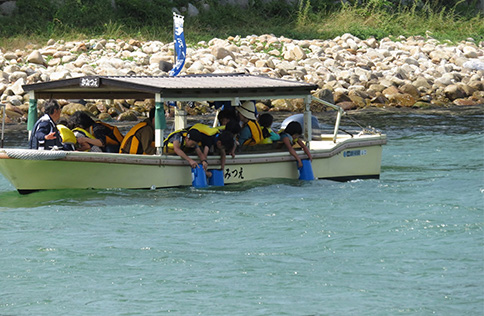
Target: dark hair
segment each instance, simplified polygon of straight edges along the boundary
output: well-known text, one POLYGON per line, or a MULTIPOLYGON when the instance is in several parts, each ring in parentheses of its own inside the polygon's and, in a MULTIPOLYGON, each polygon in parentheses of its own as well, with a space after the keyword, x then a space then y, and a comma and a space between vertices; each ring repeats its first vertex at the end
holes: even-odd
POLYGON ((300 123, 295 121, 291 121, 286 127, 284 131, 286 133, 292 136, 293 135, 297 134, 301 135, 302 133, 302 128, 300 123))
POLYGON ((234 138, 234 134, 231 132, 226 130, 219 134, 218 139, 221 143, 224 148, 227 152, 230 152, 233 148, 235 144, 234 138))
POLYGON ((236 120, 237 118, 237 116, 234 109, 223 109, 218 113, 217 118, 219 122, 223 119, 236 120))
POLYGON ((49 100, 46 104, 44 108, 44 113, 48 114, 50 115, 54 113, 55 111, 60 109, 60 107, 57 101, 55 100, 49 100))
POLYGON ((57 125, 63 125, 69 128, 69 122, 65 117, 61 117, 57 122, 57 125))
POLYGON ((234 120, 230 120, 225 126, 225 130, 230 132, 235 135, 240 133, 241 129, 239 122, 238 122, 234 120))
POLYGON ((78 111, 71 115, 70 120, 70 125, 74 128, 76 127, 87 128, 91 127, 95 123, 91 116, 84 111, 78 111))
POLYGON ((271 128, 273 121, 273 117, 271 114, 267 113, 264 113, 259 116, 258 121, 261 127, 271 128))
POLYGON ((201 132, 195 129, 192 129, 188 131, 186 138, 192 140, 196 142, 201 142, 202 140, 202 136, 201 132))
POLYGON ((149 112, 149 119, 153 119, 155 116, 155 107, 152 107, 149 112))

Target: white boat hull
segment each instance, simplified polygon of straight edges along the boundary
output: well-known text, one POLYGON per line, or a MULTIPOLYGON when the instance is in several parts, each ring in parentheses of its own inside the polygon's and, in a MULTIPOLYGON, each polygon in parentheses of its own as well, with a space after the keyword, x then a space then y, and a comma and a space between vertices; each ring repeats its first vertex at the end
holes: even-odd
MULTIPOLYGON (((177 156, 167 155, 155 156, 77 152, 41 152, 34 150, 0 149, 0 171, 15 187, 21 194, 37 190, 60 189, 107 189, 111 188, 136 189, 175 187, 192 185, 191 169, 186 161, 177 156), (37 157, 40 153, 44 157, 37 157)), ((365 135, 352 137, 346 136, 339 136, 335 144, 332 140, 313 141, 309 144, 313 156, 312 167, 315 178, 321 179, 348 180, 362 178, 379 178, 382 153, 382 147, 386 142, 386 135, 365 135)), ((234 158, 227 157, 224 173, 224 184, 230 184, 253 180, 271 178, 298 179, 299 175, 294 158, 286 150, 266 153, 239 154, 234 158)), ((209 168, 220 168, 219 156, 213 156, 208 158, 209 168)), ((302 158, 306 155, 301 151, 297 151, 302 158)))

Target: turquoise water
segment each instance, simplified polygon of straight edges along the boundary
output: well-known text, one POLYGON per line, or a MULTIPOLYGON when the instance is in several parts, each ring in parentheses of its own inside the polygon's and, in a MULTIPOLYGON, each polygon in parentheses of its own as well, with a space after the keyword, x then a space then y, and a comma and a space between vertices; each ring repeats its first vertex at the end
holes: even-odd
POLYGON ((261 181, 215 189, 199 190, 188 188, 161 190, 62 191, 40 192, 22 196, 0 175, 0 315, 408 315, 484 315, 484 161, 483 110, 479 108, 472 111, 381 112, 361 114, 359 120, 383 129, 389 136, 388 145, 384 147, 381 179, 342 183, 320 180, 310 182, 288 181, 261 181))

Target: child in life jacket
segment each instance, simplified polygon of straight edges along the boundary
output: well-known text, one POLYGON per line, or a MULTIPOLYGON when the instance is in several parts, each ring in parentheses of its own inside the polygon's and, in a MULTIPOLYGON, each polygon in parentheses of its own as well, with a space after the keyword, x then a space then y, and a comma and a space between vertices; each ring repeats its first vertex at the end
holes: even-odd
POLYGON ((84 151, 98 152, 102 152, 102 148, 105 146, 102 140, 98 139, 89 132, 90 128, 94 125, 94 121, 86 112, 82 111, 78 111, 71 115, 70 120, 70 124, 73 128, 72 130, 77 139, 77 141, 80 145, 79 150, 84 151))
POLYGON ((257 121, 256 114, 256 108, 254 102, 250 101, 247 101, 242 104, 236 108, 239 114, 239 117, 242 124, 242 128, 239 135, 238 142, 240 147, 247 146, 251 146, 259 144, 263 138, 261 128, 257 121))
POLYGON ((312 161, 312 157, 309 150, 303 141, 299 138, 302 134, 302 129, 301 125, 297 122, 293 121, 288 124, 284 130, 279 133, 281 139, 281 143, 285 145, 291 155, 297 160, 298 168, 301 168, 303 165, 301 159, 296 152, 292 146, 297 143, 303 150, 306 154, 309 160, 312 161))
POLYGON ((164 142, 164 149, 165 153, 169 153, 173 152, 184 159, 188 161, 191 167, 195 168, 198 164, 187 155, 189 153, 194 151, 198 155, 205 170, 207 170, 208 165, 207 156, 216 152, 217 151, 221 157, 221 165, 223 169, 225 164, 226 151, 231 152, 235 142, 233 134, 229 131, 225 131, 219 132, 219 130, 203 124, 198 123, 187 129, 176 131, 169 135, 164 142))
POLYGON ((273 117, 272 115, 268 113, 264 113, 259 116, 258 121, 262 131, 263 139, 260 144, 270 144, 276 141, 280 140, 280 135, 274 132, 271 128, 273 121, 273 117))

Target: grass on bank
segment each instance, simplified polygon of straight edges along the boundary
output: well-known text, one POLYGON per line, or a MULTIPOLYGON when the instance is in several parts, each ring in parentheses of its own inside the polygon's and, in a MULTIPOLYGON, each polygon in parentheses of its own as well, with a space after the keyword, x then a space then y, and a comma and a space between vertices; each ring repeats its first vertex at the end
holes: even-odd
MULTIPOLYGON (((296 39, 331 39, 345 33, 350 33, 362 39, 373 37, 380 39, 387 37, 429 35, 441 41, 447 40, 456 43, 471 37, 477 42, 484 41, 484 19, 480 13, 463 12, 453 9, 414 5, 405 7, 390 8, 379 5, 342 5, 337 8, 312 8, 310 0, 301 0, 296 8, 283 4, 249 7, 246 12, 237 7, 214 5, 209 11, 203 12, 197 17, 186 17, 185 22, 185 37, 189 45, 193 45, 202 40, 206 41, 216 37, 221 38, 238 35, 242 36, 268 34, 296 39)), ((29 17, 23 17, 21 22, 18 17, 0 19, 3 25, 9 25, 8 29, 0 30, 0 49, 7 50, 23 49, 30 44, 44 45, 48 39, 79 40, 95 38, 118 39, 158 40, 164 42, 173 41, 171 13, 161 19, 148 20, 149 12, 144 12, 142 24, 137 20, 117 20, 109 14, 104 15, 114 19, 89 19, 81 24, 82 16, 69 15, 63 19, 55 17, 43 23, 37 17, 37 23, 29 22, 29 17)), ((98 12, 99 16, 103 16, 102 12, 98 12)))

